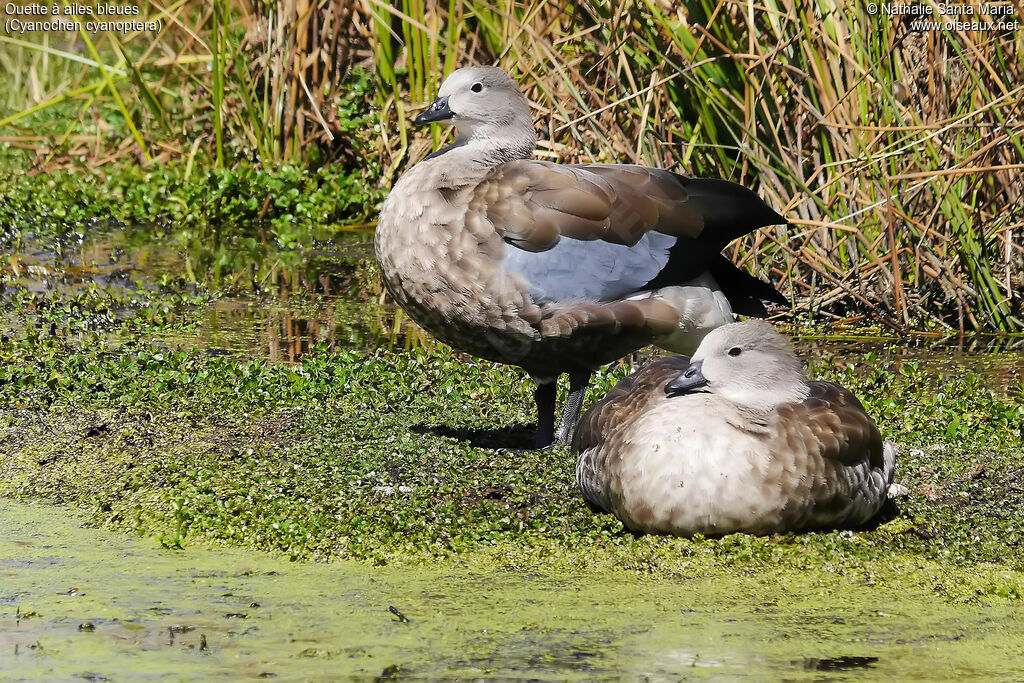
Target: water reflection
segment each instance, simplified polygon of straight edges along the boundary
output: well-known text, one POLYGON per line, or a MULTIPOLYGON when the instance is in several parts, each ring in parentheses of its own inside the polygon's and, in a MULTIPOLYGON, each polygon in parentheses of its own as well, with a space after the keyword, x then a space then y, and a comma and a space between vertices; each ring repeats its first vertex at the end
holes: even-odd
MULTIPOLYGON (((194 264, 211 260, 209 254, 196 254, 160 234, 139 229, 104 231, 88 237, 78 236, 44 242, 29 239, 0 251, 0 276, 31 294, 52 297, 72 295, 93 284, 124 297, 124 315, 132 314, 132 293, 144 288, 154 292, 201 292, 216 279, 221 284, 216 297, 202 309, 187 312, 195 324, 179 335, 171 330, 159 340, 173 348, 198 347, 211 353, 235 353, 264 358, 274 362, 294 362, 316 345, 346 349, 407 348, 433 344, 432 340, 391 303, 374 272, 371 232, 344 233, 330 244, 303 251, 269 252, 255 262, 250 253, 226 255, 224 268, 197 276, 194 264)), ((0 279, 0 300, 5 291, 0 279)), ((15 327, 20 321, 7 321, 15 327)))
POLYGON ((820 658, 807 657, 802 660, 802 669, 809 671, 826 671, 833 672, 872 668, 875 664, 879 662, 879 658, 871 656, 838 656, 840 657, 820 658))
MULTIPOLYGON (((92 282, 113 291, 132 292, 141 287, 157 291, 202 291, 205 284, 220 282, 220 294, 198 310, 188 311, 195 324, 181 331, 170 330, 158 340, 174 348, 198 347, 210 353, 230 353, 265 358, 273 362, 294 363, 315 346, 364 350, 380 348, 398 349, 433 345, 432 339, 395 307, 383 289, 373 261, 371 232, 351 232, 301 252, 254 252, 250 248, 206 253, 200 245, 177 245, 171 237, 144 229, 99 231, 87 237, 79 235, 46 243, 29 240, 8 247, 0 267, 9 280, 31 292, 42 294, 71 291, 92 282), (196 273, 197 264, 217 262, 211 271, 196 273)), ((982 374, 996 390, 1008 390, 1024 377, 1024 336, 1012 335, 961 337, 936 333, 866 336, 864 332, 836 326, 825 337, 794 325, 788 329, 800 354, 811 362, 844 365, 864 363, 865 353, 874 353, 878 360, 897 369, 905 362, 919 362, 934 372, 966 367, 982 374)))
POLYGON ((986 385, 999 392, 1012 392, 1024 379, 1024 337, 1017 335, 975 335, 971 337, 945 336, 922 333, 911 334, 900 338, 890 337, 883 338, 851 335, 804 335, 798 328, 789 330, 799 355, 812 365, 828 365, 841 368, 848 366, 865 366, 869 363, 885 365, 896 373, 908 363, 917 363, 933 376, 946 376, 953 372, 972 371, 984 377, 986 385))

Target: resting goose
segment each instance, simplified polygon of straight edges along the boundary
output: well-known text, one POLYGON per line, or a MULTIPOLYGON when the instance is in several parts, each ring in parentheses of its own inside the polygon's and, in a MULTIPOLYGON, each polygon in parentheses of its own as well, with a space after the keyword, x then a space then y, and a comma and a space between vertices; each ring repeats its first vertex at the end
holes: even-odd
POLYGON ((440 87, 438 97, 414 122, 452 121, 459 132, 456 141, 413 166, 395 184, 382 207, 374 244, 385 284, 397 302, 420 326, 455 348, 489 360, 522 366, 536 381, 537 446, 571 442, 592 370, 653 342, 681 354, 691 352, 708 331, 735 320, 735 313, 765 316, 764 300, 787 302, 772 286, 738 269, 720 253, 728 242, 757 228, 786 221, 749 190, 727 181, 684 177, 662 170, 632 165, 562 165, 529 158, 537 141, 526 99, 509 76, 495 67, 466 67, 453 72, 440 87), (570 375, 570 393, 556 431, 554 421, 557 378, 565 372, 570 375))
POLYGON ((721 326, 706 336, 692 358, 672 357, 655 359, 619 384, 583 416, 573 447, 578 453, 576 479, 585 500, 597 510, 614 513, 633 531, 691 536, 743 532, 755 534, 864 525, 879 512, 893 479, 895 452, 892 444, 884 443, 877 428, 854 395, 834 383, 805 380, 799 362, 787 340, 763 320, 721 326))

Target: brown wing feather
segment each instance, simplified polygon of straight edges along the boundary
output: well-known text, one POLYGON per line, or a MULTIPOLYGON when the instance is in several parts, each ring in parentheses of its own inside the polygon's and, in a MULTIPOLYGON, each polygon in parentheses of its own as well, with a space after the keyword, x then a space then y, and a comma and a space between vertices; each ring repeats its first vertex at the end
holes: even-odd
POLYGON ((810 394, 803 402, 780 407, 778 425, 786 425, 777 435, 787 447, 787 454, 801 456, 803 476, 798 479, 787 478, 788 485, 804 491, 792 490, 785 495, 804 504, 788 506, 782 513, 780 528, 791 529, 830 528, 862 525, 875 516, 885 499, 886 492, 893 476, 894 453, 890 447, 887 451, 877 428, 854 395, 840 386, 826 382, 809 382, 810 394))
POLYGON ((672 173, 656 169, 626 165, 600 165, 570 166, 535 160, 522 160, 508 163, 498 168, 493 176, 475 189, 472 204, 483 209, 502 237, 527 250, 542 251, 553 247, 561 236, 584 240, 601 240, 630 246, 637 243, 647 231, 654 229, 675 236, 699 237, 704 227, 704 219, 698 207, 688 202, 688 192, 672 173))
POLYGON ((871 467, 881 468, 883 464, 883 440, 877 427, 865 411, 859 400, 847 389, 829 382, 813 381, 808 383, 810 394, 802 403, 785 405, 779 408, 781 423, 799 425, 820 443, 819 455, 824 459, 844 465, 853 465, 863 461, 867 453, 871 467))

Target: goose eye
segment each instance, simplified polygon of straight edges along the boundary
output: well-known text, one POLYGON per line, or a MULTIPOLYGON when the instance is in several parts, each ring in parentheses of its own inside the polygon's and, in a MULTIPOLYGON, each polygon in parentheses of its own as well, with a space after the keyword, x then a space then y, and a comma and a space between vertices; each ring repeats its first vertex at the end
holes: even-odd
POLYGON ((728 351, 728 355, 735 357, 740 355, 742 351, 743 350, 739 347, 733 347, 728 351))
POLYGON ((482 83, 479 82, 472 84, 471 89, 474 93, 478 93, 482 91, 483 87, 482 83))

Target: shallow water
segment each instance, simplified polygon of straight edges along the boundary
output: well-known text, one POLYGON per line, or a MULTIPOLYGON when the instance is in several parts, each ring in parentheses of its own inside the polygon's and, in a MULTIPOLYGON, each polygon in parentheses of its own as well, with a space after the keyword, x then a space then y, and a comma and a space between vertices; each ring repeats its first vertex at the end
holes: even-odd
MULTIPOLYGON (((265 358, 273 362, 294 362, 318 343, 333 348, 401 347, 407 343, 407 322, 376 290, 371 292, 360 265, 372 261, 372 232, 341 235, 336 242, 302 252, 282 252, 277 259, 271 253, 255 270, 242 268, 237 276, 224 276, 220 287, 230 292, 187 314, 196 323, 183 332, 158 333, 155 341, 172 348, 197 348, 213 353, 228 353, 265 358)), ((92 283, 122 294, 128 300, 137 289, 157 290, 164 284, 175 290, 197 292, 192 264, 203 260, 204 255, 191 253, 142 229, 105 231, 60 241, 27 239, 16 248, 0 249, 0 256, 9 256, 9 265, 0 258, 0 275, 5 272, 28 291, 46 296, 77 291, 92 283)), ((253 263, 239 253, 234 264, 253 263)), ((6 326, 16 327, 24 321, 6 320, 6 326)), ((199 273, 199 281, 207 281, 210 273, 199 273)), ((124 315, 135 314, 127 306, 124 315)))
MULTIPOLYGON (((172 348, 198 348, 212 354, 226 353, 278 362, 295 362, 315 346, 368 350, 380 347, 397 348, 433 342, 383 296, 378 284, 366 276, 363 266, 372 260, 372 232, 352 232, 310 250, 269 255, 259 278, 246 271, 233 280, 232 292, 188 313, 197 322, 188 328, 159 333, 154 341, 172 348)), ((87 281, 114 288, 154 287, 169 280, 181 283, 201 256, 180 250, 144 229, 99 231, 86 237, 59 242, 25 241, 15 253, 18 282, 33 292, 80 288, 87 281)), ((919 362, 936 375, 953 368, 969 369, 983 375, 992 389, 1005 392, 1015 389, 1024 377, 1024 336, 977 335, 964 337, 920 333, 898 337, 891 335, 867 336, 859 330, 845 335, 841 330, 823 337, 794 326, 790 330, 799 354, 810 362, 862 363, 866 353, 876 353, 877 362, 897 366, 908 361, 919 362)))
POLYGON ((1014 678, 1024 671, 1024 616, 1019 606, 949 605, 933 597, 925 587, 894 594, 840 575, 829 583, 727 574, 653 580, 624 572, 611 575, 488 572, 470 567, 443 570, 374 568, 355 563, 297 564, 267 554, 195 547, 182 551, 161 550, 153 542, 81 526, 70 509, 0 500, 0 679, 120 679, 126 677, 190 679, 231 676, 327 679, 341 676, 508 677, 553 680, 627 677, 660 680, 697 677, 819 679, 871 674, 898 678, 1014 678))

